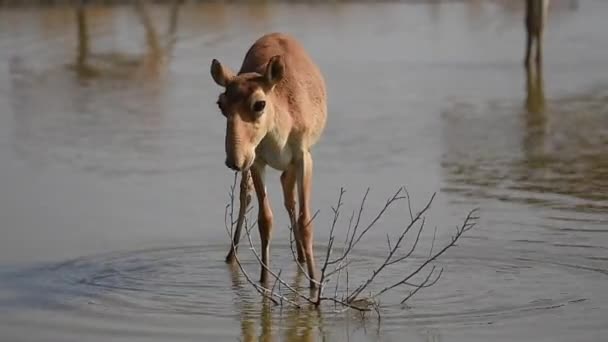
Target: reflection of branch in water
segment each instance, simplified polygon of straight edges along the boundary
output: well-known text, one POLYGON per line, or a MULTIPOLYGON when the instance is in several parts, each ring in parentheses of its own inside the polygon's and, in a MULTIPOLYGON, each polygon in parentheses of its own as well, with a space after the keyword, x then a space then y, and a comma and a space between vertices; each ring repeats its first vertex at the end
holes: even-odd
POLYGON ((145 2, 141 0, 137 0, 134 5, 137 14, 144 28, 146 36, 146 52, 140 56, 130 56, 119 53, 93 54, 90 50, 90 39, 85 4, 81 1, 76 4, 76 16, 78 35, 78 49, 75 69, 80 77, 90 77, 107 76, 117 78, 144 76, 156 78, 160 76, 172 52, 176 42, 179 8, 182 2, 181 0, 174 0, 170 8, 169 29, 167 43, 162 44, 152 18, 145 2))

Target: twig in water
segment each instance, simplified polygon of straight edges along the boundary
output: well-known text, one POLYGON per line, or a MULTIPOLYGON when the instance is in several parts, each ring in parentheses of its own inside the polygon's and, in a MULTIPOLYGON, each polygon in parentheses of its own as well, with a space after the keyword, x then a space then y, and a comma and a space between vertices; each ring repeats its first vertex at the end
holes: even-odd
MULTIPOLYGON (((274 282, 270 290, 252 281, 243 268, 239 259, 235 254, 236 261, 247 280, 259 293, 268 298, 274 303, 280 305, 288 304, 299 308, 300 304, 282 294, 281 289, 287 289, 296 299, 300 298, 318 308, 324 302, 334 303, 334 309, 339 306, 356 310, 363 313, 374 310, 380 320, 380 310, 379 297, 388 291, 404 285, 413 288, 400 303, 404 303, 422 289, 430 287, 437 283, 443 273, 443 268, 432 267, 420 283, 409 281, 456 244, 457 240, 466 232, 475 226, 477 218, 477 208, 469 212, 463 223, 456 228, 456 232, 451 238, 450 242, 438 251, 434 251, 437 228, 435 228, 428 257, 417 267, 398 281, 387 286, 376 293, 371 293, 366 297, 361 295, 387 267, 407 261, 417 248, 426 222, 426 215, 435 197, 434 193, 422 209, 414 215, 409 194, 405 188, 401 187, 387 200, 384 205, 363 229, 361 225, 363 213, 370 189, 366 190, 357 211, 353 211, 349 218, 349 222, 341 253, 332 259, 336 240, 335 229, 341 215, 345 190, 341 188, 337 203, 332 209, 333 216, 331 220, 327 248, 324 254, 318 289, 309 295, 305 295, 281 279, 282 271, 275 273, 268 265, 264 264, 253 244, 250 228, 246 216, 243 221, 250 249, 265 272, 274 277, 274 282), (351 253, 360 242, 394 204, 406 199, 410 221, 401 231, 394 241, 386 233, 386 238, 388 251, 381 264, 373 270, 369 277, 351 292, 350 287, 350 275, 351 253), (334 275, 337 275, 333 295, 325 296, 324 290, 334 275), (402 255, 400 251, 410 231, 414 231, 412 244, 402 255), (341 283, 342 273, 345 273, 345 282, 341 283)), ((225 215, 230 217, 230 228, 225 217, 226 230, 231 240, 234 231, 232 227, 235 223, 233 214, 234 198, 234 190, 236 186, 236 177, 231 188, 230 203, 226 208, 225 215)), ((289 240, 291 253, 299 268, 299 274, 304 274, 308 280, 312 280, 305 269, 297 260, 296 252, 293 247, 295 228, 292 221, 289 240)), ((310 221, 312 222, 317 216, 318 210, 310 221)), ((233 241, 232 247, 236 247, 233 241)))

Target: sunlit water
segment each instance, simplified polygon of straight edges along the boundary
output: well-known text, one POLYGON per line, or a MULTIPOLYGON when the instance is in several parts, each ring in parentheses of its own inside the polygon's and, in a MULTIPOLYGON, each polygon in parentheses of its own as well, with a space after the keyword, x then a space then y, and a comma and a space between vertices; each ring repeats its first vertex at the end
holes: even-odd
MULTIPOLYGON (((521 5, 510 1, 308 5, 188 5, 180 8, 175 49, 157 74, 129 59, 144 52, 145 34, 132 7, 92 8, 88 20, 97 72, 76 72, 76 27, 74 10, 67 8, 0 9, 0 341, 179 341, 183 340, 388 341, 604 341, 608 332, 608 119, 608 42, 604 25, 608 3, 601 1, 553 1, 546 40, 543 80, 544 103, 527 83, 522 63, 524 34, 521 5), (214 103, 219 90, 209 75, 209 62, 215 57, 237 70, 247 48, 261 33, 286 30, 299 38, 326 75, 330 105, 328 124, 322 140, 315 149, 314 209, 321 209, 316 221, 317 258, 322 256, 340 186, 346 189, 344 214, 338 224, 338 236, 344 236, 350 211, 356 209, 367 187, 372 188, 363 219, 367 223, 398 186, 406 186, 417 210, 437 191, 417 253, 402 266, 388 270, 374 289, 381 288, 420 263, 429 249, 436 225, 436 245, 444 244, 471 208, 480 207, 480 223, 435 264, 444 269, 441 281, 399 306, 408 289, 389 292, 382 300, 381 321, 371 314, 366 320, 355 313, 335 313, 332 306, 320 310, 267 307, 239 272, 222 262, 229 245, 224 227, 224 210, 233 176, 223 164, 224 122, 214 103)), ((353 254, 350 280, 354 285, 366 278, 386 255, 386 234, 396 235, 410 216, 403 207, 391 210, 353 254)), ((305 291, 306 280, 297 275, 288 244, 287 222, 276 171, 267 176, 276 222, 271 253, 272 266, 290 283, 305 291)), ((164 38, 170 22, 169 7, 155 7, 153 12, 159 35, 164 38)), ((245 247, 241 252, 246 269, 257 279, 258 265, 245 247)))

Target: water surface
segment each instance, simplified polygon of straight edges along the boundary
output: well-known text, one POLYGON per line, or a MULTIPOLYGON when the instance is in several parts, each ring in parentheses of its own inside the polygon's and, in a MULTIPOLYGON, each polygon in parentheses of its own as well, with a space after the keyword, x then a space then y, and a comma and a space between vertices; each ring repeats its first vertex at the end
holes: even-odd
MULTIPOLYGON (((0 10, 0 276, 0 340, 13 341, 265 340, 296 341, 432 341, 602 341, 608 330, 608 76, 608 44, 604 23, 608 4, 601 0, 553 2, 546 39, 546 58, 541 82, 527 79, 521 63, 524 43, 522 7, 510 1, 307 5, 266 3, 254 5, 189 4, 180 9, 174 48, 159 66, 138 57, 146 53, 145 31, 129 6, 91 8, 88 21, 95 72, 73 68, 78 50, 74 8, 4 8, 0 10), (382 320, 362 320, 356 313, 268 308, 239 273, 222 262, 228 246, 224 225, 224 210, 233 176, 223 164, 224 122, 214 103, 219 91, 209 75, 209 63, 213 57, 237 69, 250 43, 268 31, 286 31, 298 37, 325 73, 329 95, 329 119, 323 138, 314 151, 313 209, 320 209, 316 227, 317 255, 324 251, 332 210, 341 186, 346 188, 345 213, 356 208, 367 187, 372 187, 365 220, 401 185, 406 186, 417 209, 437 191, 420 247, 427 248, 437 225, 437 243, 445 242, 470 209, 480 207, 480 224, 436 264, 445 268, 441 282, 421 292, 404 306, 395 305, 408 291, 396 291, 383 298, 382 320)), ((271 256, 275 267, 295 286, 305 286, 290 258, 287 223, 276 172, 269 172, 269 189, 276 220, 271 256)), ((385 255, 385 233, 396 234, 407 218, 402 210, 393 210, 353 255, 352 282, 361 281, 385 255)), ((170 27, 170 7, 158 6, 151 10, 159 35, 164 38, 170 27)), ((387 282, 422 260, 419 254, 404 266, 386 271, 387 282)), ((243 252, 244 264, 252 274, 258 274, 254 257, 243 252)), ((346 218, 339 222, 338 234, 345 234, 346 218)))

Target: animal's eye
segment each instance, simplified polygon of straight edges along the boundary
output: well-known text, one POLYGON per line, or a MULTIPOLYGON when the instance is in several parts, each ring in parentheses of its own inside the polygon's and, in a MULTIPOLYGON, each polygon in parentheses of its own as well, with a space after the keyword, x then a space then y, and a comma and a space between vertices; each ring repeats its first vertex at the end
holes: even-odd
POLYGON ((265 101, 261 100, 260 101, 256 101, 253 105, 253 111, 258 112, 260 112, 264 110, 266 103, 265 101))

